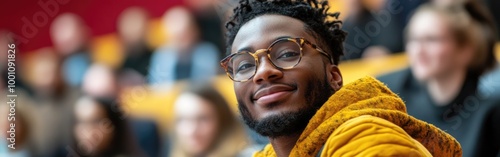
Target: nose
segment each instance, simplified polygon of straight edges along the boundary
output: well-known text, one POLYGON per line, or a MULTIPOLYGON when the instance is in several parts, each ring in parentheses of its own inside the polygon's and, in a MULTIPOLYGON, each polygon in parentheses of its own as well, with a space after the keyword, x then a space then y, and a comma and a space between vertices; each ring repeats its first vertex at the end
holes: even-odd
POLYGON ((271 81, 279 79, 283 77, 283 72, 272 64, 272 63, 266 55, 262 55, 260 58, 261 61, 258 66, 256 70, 256 72, 253 78, 253 82, 257 84, 259 84, 263 82, 264 81, 271 81))

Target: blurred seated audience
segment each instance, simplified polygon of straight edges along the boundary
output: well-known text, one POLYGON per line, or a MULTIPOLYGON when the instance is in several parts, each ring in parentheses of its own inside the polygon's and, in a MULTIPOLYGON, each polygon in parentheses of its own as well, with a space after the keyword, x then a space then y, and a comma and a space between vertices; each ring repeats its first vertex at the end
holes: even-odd
MULTIPOLYGON (((403 50, 402 27, 395 19, 391 19, 391 12, 393 12, 390 7, 380 7, 368 8, 368 1, 360 0, 351 0, 346 1, 348 8, 347 19, 344 21, 342 29, 349 33, 345 42, 345 51, 342 59, 348 59, 371 58, 390 55, 392 53, 400 52, 403 50)), ((374 1, 377 3, 382 3, 378 1, 374 1)))
POLYGON ((172 85, 176 80, 187 79, 195 81, 207 81, 217 74, 219 55, 217 49, 213 44, 200 40, 200 33, 199 28, 192 15, 187 9, 180 7, 176 7, 168 10, 163 17, 163 23, 165 28, 168 42, 154 52, 151 63, 149 82, 154 85, 162 84, 166 84, 167 87, 161 89, 168 89, 168 85, 172 85))
POLYGON ((382 76, 378 79, 387 84, 389 88, 399 95, 406 103, 408 113, 417 118, 430 123, 449 133, 456 138, 462 147, 464 156, 498 156, 500 152, 500 99, 494 90, 481 90, 480 85, 492 86, 496 83, 497 88, 499 82, 484 82, 482 78, 482 74, 489 73, 498 64, 494 56, 494 49, 496 38, 496 32, 491 16, 484 7, 474 1, 462 1, 462 3, 432 4, 425 4, 418 8, 411 19, 407 29, 406 49, 410 64, 410 68, 382 76))
POLYGON ((89 51, 89 30, 83 21, 78 15, 71 13, 63 13, 55 18, 51 25, 50 32, 51 38, 55 49, 62 58, 62 66, 61 64, 63 81, 67 84, 71 86, 80 87, 84 73, 90 64, 91 61, 89 51))
POLYGON ((122 12, 118 18, 117 25, 117 31, 123 48, 125 59, 119 71, 120 79, 119 81, 121 86, 134 86, 141 85, 146 83, 146 78, 149 74, 148 69, 150 62, 152 53, 152 49, 148 47, 146 40, 148 26, 149 20, 149 15, 145 9, 137 7, 131 7, 126 9, 122 12))
MULTIPOLYGON (((96 97, 100 97, 113 98, 115 105, 118 105, 121 99, 119 98, 121 91, 118 85, 117 80, 117 72, 109 67, 105 65, 96 63, 90 66, 84 77, 84 80, 82 86, 83 93, 89 96, 96 97)), ((153 120, 124 117, 130 119, 132 130, 133 135, 136 137, 139 145, 149 157, 158 157, 161 152, 161 138, 157 124, 153 120)))
POLYGON ((139 157, 146 156, 139 147, 126 118, 124 118, 123 112, 112 99, 107 98, 83 97, 76 102, 74 109, 75 122, 73 128, 73 141, 69 148, 66 148, 71 156, 107 157, 139 157))
POLYGON ((206 85, 195 85, 190 87, 179 96, 174 104, 174 113, 173 139, 172 148, 170 156, 175 157, 197 157, 204 156, 209 157, 249 155, 251 154, 239 154, 248 144, 246 134, 241 123, 235 116, 225 100, 216 90, 206 85))

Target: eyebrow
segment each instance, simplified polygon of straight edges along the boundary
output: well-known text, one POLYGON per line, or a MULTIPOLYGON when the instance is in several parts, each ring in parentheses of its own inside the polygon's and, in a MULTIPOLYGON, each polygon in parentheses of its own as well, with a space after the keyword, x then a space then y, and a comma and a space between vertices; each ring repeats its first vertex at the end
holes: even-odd
MULTIPOLYGON (((244 47, 242 48, 237 50, 236 53, 243 51, 253 52, 254 49, 250 46, 246 46, 248 47, 244 47)), ((278 40, 288 38, 293 38, 290 36, 280 36, 276 38, 272 41, 274 42, 269 43, 271 44, 278 40)))

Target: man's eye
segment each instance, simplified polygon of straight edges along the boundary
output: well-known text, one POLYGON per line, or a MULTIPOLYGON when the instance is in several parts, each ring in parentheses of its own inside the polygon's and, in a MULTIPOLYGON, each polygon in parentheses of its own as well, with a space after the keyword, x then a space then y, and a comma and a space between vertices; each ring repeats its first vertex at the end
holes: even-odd
POLYGON ((296 52, 292 51, 286 51, 282 53, 281 54, 278 58, 278 59, 282 59, 287 58, 299 56, 300 54, 296 52))
POLYGON ((237 70, 237 72, 242 72, 242 71, 250 69, 250 68, 254 67, 254 65, 249 63, 245 63, 245 64, 240 65, 237 70))

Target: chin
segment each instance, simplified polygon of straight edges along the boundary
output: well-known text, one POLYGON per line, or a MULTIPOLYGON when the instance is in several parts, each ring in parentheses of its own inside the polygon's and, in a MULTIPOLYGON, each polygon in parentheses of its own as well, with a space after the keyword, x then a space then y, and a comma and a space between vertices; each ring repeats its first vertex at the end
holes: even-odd
POLYGON ((431 74, 430 71, 422 68, 414 68, 412 69, 413 77, 419 81, 425 81, 429 79, 431 74))
POLYGON ((280 114, 290 113, 299 112, 299 107, 292 104, 293 103, 286 102, 282 102, 284 103, 280 103, 272 104, 270 108, 266 108, 265 111, 258 116, 258 120, 259 120, 275 115, 282 115, 280 114))

